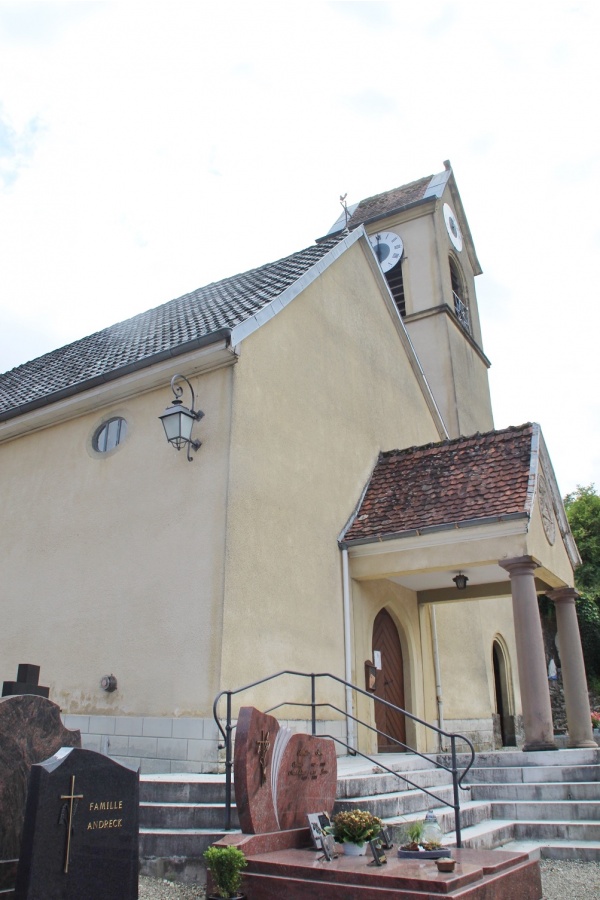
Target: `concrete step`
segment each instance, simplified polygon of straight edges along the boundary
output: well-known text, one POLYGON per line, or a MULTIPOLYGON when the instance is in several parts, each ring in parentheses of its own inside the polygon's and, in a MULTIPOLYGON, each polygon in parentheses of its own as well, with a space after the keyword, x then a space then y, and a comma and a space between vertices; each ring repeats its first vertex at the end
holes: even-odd
MULTIPOLYGON (((412 789, 405 779, 398 775, 371 773, 352 777, 343 777, 338 779, 337 794, 339 800, 347 797, 368 796, 412 789)), ((427 769, 411 770, 405 773, 410 782, 421 787, 434 789, 440 785, 448 785, 451 781, 451 776, 446 770, 432 767, 427 769)))
MULTIPOLYGON (((563 766, 568 767, 584 765, 597 765, 600 761, 600 748, 591 749, 564 749, 553 751, 546 751, 526 752, 518 750, 504 750, 479 753, 475 755, 474 768, 550 767, 563 766)), ((451 768, 451 756, 447 754, 437 754, 435 759, 451 768)), ((470 754, 459 753, 456 758, 459 767, 465 766, 470 758, 470 754)))
POLYGON ((587 782, 598 782, 600 778, 600 766, 593 764, 588 765, 568 766, 547 766, 479 767, 471 769, 467 775, 464 783, 469 784, 483 783, 490 784, 512 783, 587 782))
POLYGON ((556 840, 544 842, 529 840, 510 841, 501 849, 512 852, 527 852, 532 859, 580 860, 588 862, 600 862, 600 842, 595 841, 583 842, 564 840, 556 840))
POLYGON ((167 774, 160 775, 140 775, 140 800, 148 802, 181 803, 225 803, 225 780, 223 775, 167 774))
MULTIPOLYGON (((477 802, 465 801, 461 806, 461 830, 491 819, 491 805, 486 802, 477 802)), ((384 824, 390 827, 395 845, 400 842, 403 828, 407 823, 423 819, 423 811, 406 814, 400 817, 397 816, 383 819, 384 824)), ((443 833, 453 833, 455 827, 454 810, 447 807, 433 807, 433 811, 443 833)))
MULTIPOLYGON (((226 810, 224 804, 189 803, 168 803, 140 802, 140 826, 151 828, 174 829, 194 829, 198 828, 213 829, 222 829, 225 822, 226 810)), ((239 825, 237 810, 232 808, 232 823, 236 829, 239 825)))
POLYGON ((519 821, 525 820, 564 821, 585 820, 600 821, 600 802, 596 801, 507 801, 491 801, 493 818, 505 819, 510 818, 519 821))
POLYGON ((514 839, 519 840, 534 840, 544 842, 548 841, 563 840, 581 842, 600 841, 600 822, 596 820, 587 820, 581 819, 577 821, 568 820, 558 821, 532 820, 520 820, 514 822, 514 839))
POLYGON ((383 819, 402 816, 411 813, 419 813, 424 816, 425 811, 438 806, 440 802, 452 803, 453 791, 452 785, 441 785, 435 789, 435 798, 419 790, 399 791, 387 794, 383 794, 349 797, 336 801, 334 808, 334 814, 343 811, 355 809, 364 809, 383 819))
POLYGON ((471 798, 481 800, 508 801, 512 800, 517 801, 593 801, 600 802, 600 784, 596 782, 574 782, 570 783, 554 782, 528 783, 476 784, 471 784, 471 798))
MULTIPOLYGON (((463 848, 474 849, 505 849, 506 845, 514 839, 514 831, 515 823, 511 820, 490 819, 486 818, 481 821, 470 824, 468 818, 463 818, 461 808, 461 840, 463 848)), ((456 834, 453 830, 445 834, 442 842, 444 846, 456 847, 456 834)))

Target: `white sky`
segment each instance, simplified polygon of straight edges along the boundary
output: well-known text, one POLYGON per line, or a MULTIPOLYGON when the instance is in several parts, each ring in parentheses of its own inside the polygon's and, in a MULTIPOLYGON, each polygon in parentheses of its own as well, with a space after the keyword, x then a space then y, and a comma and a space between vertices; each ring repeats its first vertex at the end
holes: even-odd
POLYGON ((597 352, 600 318, 596 272, 600 239, 600 5, 596 2, 443 0, 394 2, 125 2, 0 2, 0 372, 204 284, 295 252, 326 232, 339 213, 339 195, 347 192, 349 203, 443 169, 443 159, 451 159, 484 273, 476 280, 486 353, 493 363, 490 373, 496 428, 531 420, 541 424, 563 494, 591 481, 600 486, 600 410, 597 352))

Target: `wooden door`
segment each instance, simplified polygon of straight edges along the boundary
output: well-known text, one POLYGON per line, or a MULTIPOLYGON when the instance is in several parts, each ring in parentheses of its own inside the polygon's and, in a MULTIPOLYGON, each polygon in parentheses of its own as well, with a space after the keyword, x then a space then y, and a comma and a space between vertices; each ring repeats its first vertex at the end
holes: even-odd
MULTIPOLYGON (((402 709, 405 709, 404 684, 402 651, 398 631, 389 613, 384 609, 379 612, 374 622, 372 647, 374 661, 376 650, 381 654, 381 670, 377 671, 375 696, 387 701, 402 709)), ((377 730, 405 744, 406 739, 405 716, 375 701, 375 719, 377 730)), ((379 733, 378 738, 378 752, 402 752, 407 749, 379 733)))

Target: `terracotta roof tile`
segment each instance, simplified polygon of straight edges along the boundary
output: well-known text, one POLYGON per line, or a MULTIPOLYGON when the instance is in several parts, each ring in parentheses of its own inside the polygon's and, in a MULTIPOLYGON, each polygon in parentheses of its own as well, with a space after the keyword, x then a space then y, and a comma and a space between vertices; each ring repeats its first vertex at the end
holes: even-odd
POLYGON ((380 455, 360 506, 345 535, 344 542, 372 540, 430 527, 457 524, 488 517, 497 517, 526 512, 527 507, 533 426, 529 423, 521 426, 408 449, 385 452, 380 455))

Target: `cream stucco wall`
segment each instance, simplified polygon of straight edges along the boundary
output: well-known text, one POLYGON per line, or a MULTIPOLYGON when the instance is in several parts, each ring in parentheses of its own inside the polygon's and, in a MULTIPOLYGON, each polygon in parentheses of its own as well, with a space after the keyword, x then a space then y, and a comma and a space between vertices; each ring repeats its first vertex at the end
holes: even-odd
POLYGON ((51 686, 50 696, 68 713, 155 716, 192 715, 208 711, 218 685, 224 558, 224 527, 232 369, 221 369, 193 379, 205 416, 196 430, 204 444, 192 464, 167 444, 158 417, 172 397, 167 378, 163 388, 138 395, 0 445, 2 492, 0 527, 2 546, 2 676, 13 680, 20 661, 41 665, 41 683, 51 686), (106 455, 94 452, 91 442, 98 425, 112 416, 123 416, 129 425, 126 441, 106 455), (100 677, 113 673, 118 681, 118 691, 109 694, 100 689, 100 677))
POLYGON ((386 230, 396 231, 404 241, 403 278, 406 307, 406 325, 445 423, 452 437, 490 430, 494 428, 487 372, 488 364, 482 350, 482 336, 476 295, 474 274, 465 241, 462 251, 456 251, 449 238, 443 215, 444 202, 455 207, 450 190, 446 187, 443 196, 368 225, 368 233, 386 230), (449 261, 451 255, 462 275, 471 323, 472 340, 446 310, 454 310, 449 261))
MULTIPOLYGON (((331 671, 343 677, 344 668, 341 559, 336 540, 359 499, 380 451, 440 439, 389 312, 375 283, 360 242, 272 320, 244 341, 234 375, 231 464, 228 507, 222 687, 234 687, 288 667, 305 671, 331 671)), ((256 694, 261 705, 282 697, 276 687, 256 694)), ((292 688, 284 696, 306 697, 292 688)))

